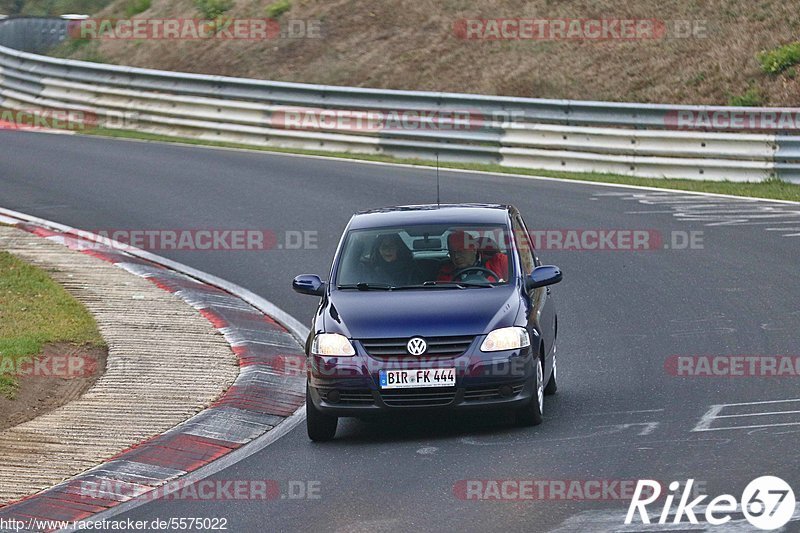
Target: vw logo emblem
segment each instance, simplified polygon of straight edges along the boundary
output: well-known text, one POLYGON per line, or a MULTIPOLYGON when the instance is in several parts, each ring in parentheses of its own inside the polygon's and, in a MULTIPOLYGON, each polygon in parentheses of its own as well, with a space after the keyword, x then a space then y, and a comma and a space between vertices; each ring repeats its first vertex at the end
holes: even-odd
POLYGON ((414 355, 422 355, 427 349, 427 345, 424 339, 419 337, 415 337, 410 340, 407 344, 407 350, 409 354, 414 355))

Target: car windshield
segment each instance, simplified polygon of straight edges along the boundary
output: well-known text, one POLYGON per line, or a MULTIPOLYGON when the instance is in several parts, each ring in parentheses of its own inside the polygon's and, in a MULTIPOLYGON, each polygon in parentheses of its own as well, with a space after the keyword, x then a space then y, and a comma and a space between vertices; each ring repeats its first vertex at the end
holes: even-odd
POLYGON ((337 267, 335 283, 338 289, 381 290, 490 287, 506 284, 513 274, 513 261, 509 260, 509 232, 504 225, 451 225, 447 224, 351 230, 346 237, 337 267))

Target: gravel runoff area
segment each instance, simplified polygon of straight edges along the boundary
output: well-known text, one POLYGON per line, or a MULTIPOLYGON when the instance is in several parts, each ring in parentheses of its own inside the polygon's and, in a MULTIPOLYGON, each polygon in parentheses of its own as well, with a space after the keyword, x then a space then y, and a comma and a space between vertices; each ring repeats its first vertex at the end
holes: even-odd
POLYGON ((47 488, 84 471, 155 435, 163 433, 208 407, 228 389, 238 374, 237 359, 225 338, 205 317, 174 294, 160 289, 149 281, 105 261, 15 228, 0 226, 0 248, 44 269, 92 313, 108 346, 107 370, 83 396, 53 411, 0 433, 0 506, 47 488))

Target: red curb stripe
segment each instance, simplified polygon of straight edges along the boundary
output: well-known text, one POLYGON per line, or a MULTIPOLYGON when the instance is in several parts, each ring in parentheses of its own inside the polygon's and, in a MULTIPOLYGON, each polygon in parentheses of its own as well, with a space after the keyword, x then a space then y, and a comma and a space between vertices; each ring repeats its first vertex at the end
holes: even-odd
POLYGON ((151 437, 139 443, 133 445, 123 450, 117 454, 111 457, 102 464, 121 459, 130 452, 134 451, 141 447, 146 445, 159 438, 164 434, 151 437))
POLYGON ((236 346, 232 346, 232 350, 237 357, 237 358, 242 359, 243 355, 249 352, 249 347, 244 345, 240 345, 236 346))
POLYGON ((200 314, 206 318, 216 329, 221 329, 229 326, 228 322, 222 317, 216 313, 210 308, 204 308, 199 310, 200 314))
POLYGON ((284 327, 272 317, 268 315, 264 314, 261 316, 263 316, 265 321, 272 324, 281 329, 288 332, 288 330, 284 327))
POLYGON ((118 505, 119 501, 115 500, 97 497, 92 497, 90 500, 84 495, 67 492, 60 487, 57 487, 44 493, 39 497, 50 498, 64 502, 77 503, 85 503, 88 501, 93 505, 100 507, 104 510, 118 505))
POLYGON ((264 329, 270 331, 289 332, 266 315, 254 308, 249 311, 219 307, 215 305, 211 304, 207 308, 230 324, 234 324, 245 329, 264 329))
POLYGON ((67 509, 74 509, 80 512, 88 512, 95 514, 106 510, 110 506, 104 505, 99 505, 95 503, 94 498, 90 499, 85 498, 81 499, 79 496, 77 500, 68 500, 48 495, 44 495, 42 500, 67 509))
POLYGON ((159 288, 173 294, 180 290, 171 286, 160 279, 153 276, 149 276, 144 279, 146 279, 155 285, 159 288))
POLYGON ((33 225, 29 223, 20 223, 18 227, 23 230, 38 236, 45 238, 57 235, 60 235, 57 232, 41 227, 33 225))
MULTIPOLYGON (((148 279, 158 279, 161 286, 166 287, 171 292, 175 292, 184 289, 189 289, 195 291, 201 291, 213 295, 230 295, 230 294, 218 288, 190 279, 177 278, 173 276, 155 274, 148 279)), ((161 271, 169 272, 162 267, 156 265, 161 271)))
POLYGON ((110 254, 96 250, 92 250, 86 249, 88 250, 82 250, 79 252, 102 260, 106 262, 114 264, 118 262, 118 259, 113 258, 110 254))
POLYGON ((246 386, 239 386, 234 385, 213 407, 233 407, 249 411, 282 416, 289 416, 301 405, 305 402, 305 395, 285 390, 275 392, 274 387, 246 386))
POLYGON ((135 453, 135 459, 131 459, 138 462, 190 472, 195 470, 229 453, 230 449, 219 450, 215 453, 195 455, 183 450, 175 450, 168 448, 155 447, 135 453))
POLYGON ((266 359, 270 357, 306 357, 305 353, 299 345, 295 350, 283 346, 277 345, 257 344, 252 343, 233 346, 233 350, 236 355, 240 357, 258 358, 262 357, 266 359))
POLYGON ((194 470, 219 458, 229 453, 241 445, 235 443, 186 434, 175 434, 164 437, 160 437, 132 452, 126 459, 142 463, 157 465, 187 472, 194 470))
POLYGON ((159 438, 150 445, 197 453, 215 450, 227 450, 228 452, 239 447, 241 444, 194 435, 180 433, 159 438))
POLYGON ((307 371, 305 356, 295 355, 289 356, 246 356, 240 358, 240 366, 244 368, 247 367, 260 367, 274 375, 282 377, 295 377, 305 375, 307 371))

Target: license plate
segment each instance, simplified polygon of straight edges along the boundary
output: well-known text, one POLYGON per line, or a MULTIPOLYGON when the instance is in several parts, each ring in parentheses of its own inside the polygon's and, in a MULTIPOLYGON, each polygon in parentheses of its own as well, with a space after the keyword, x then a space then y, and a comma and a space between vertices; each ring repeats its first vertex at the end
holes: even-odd
POLYGON ((414 388, 443 387, 454 387, 456 384, 454 368, 447 368, 443 369, 420 369, 398 370, 381 370, 379 373, 380 385, 381 389, 414 388))

